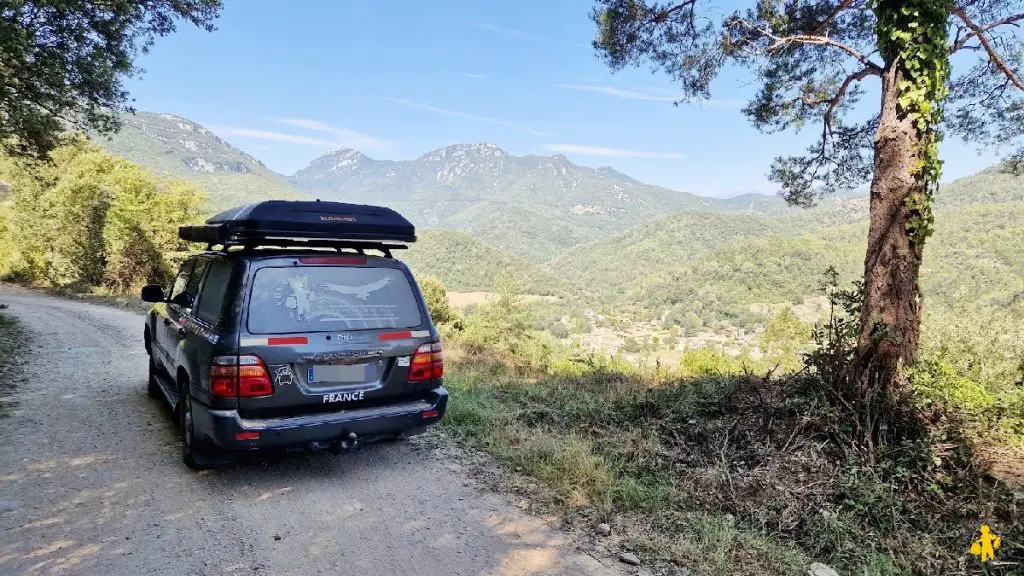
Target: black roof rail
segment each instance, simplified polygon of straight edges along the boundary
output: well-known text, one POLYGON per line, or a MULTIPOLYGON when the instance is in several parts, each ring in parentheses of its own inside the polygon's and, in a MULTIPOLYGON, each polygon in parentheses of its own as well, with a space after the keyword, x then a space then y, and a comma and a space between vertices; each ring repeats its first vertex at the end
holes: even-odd
POLYGON ((295 249, 323 248, 332 249, 340 252, 347 249, 354 250, 360 254, 364 254, 368 250, 376 250, 381 252, 388 258, 393 258, 391 251, 409 249, 407 245, 341 240, 318 240, 279 238, 264 238, 257 241, 241 243, 229 243, 213 242, 207 244, 206 250, 227 253, 232 248, 238 248, 245 252, 252 252, 262 248, 295 249), (219 246, 219 250, 214 249, 219 246))

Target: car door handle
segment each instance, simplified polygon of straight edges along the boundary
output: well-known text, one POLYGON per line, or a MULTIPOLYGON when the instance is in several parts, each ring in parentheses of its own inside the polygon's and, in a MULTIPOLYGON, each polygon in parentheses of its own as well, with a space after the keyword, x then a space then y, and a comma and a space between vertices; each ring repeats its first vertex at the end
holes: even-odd
POLYGON ((166 325, 170 325, 172 323, 170 319, 169 318, 165 318, 163 319, 163 323, 166 327, 166 325))

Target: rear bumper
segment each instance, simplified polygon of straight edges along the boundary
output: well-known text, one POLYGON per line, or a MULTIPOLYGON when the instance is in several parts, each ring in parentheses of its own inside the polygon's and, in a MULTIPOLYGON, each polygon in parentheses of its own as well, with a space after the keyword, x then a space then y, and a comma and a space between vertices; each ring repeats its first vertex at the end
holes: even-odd
POLYGON ((423 399, 392 405, 283 418, 263 419, 242 418, 236 410, 215 410, 193 402, 193 418, 196 434, 220 448, 234 450, 247 450, 259 448, 309 445, 314 442, 326 444, 348 440, 351 434, 368 439, 391 436, 437 423, 441 420, 447 407, 448 393, 442 386, 430 391, 423 399), (258 438, 239 439, 237 435, 258 433, 258 438))

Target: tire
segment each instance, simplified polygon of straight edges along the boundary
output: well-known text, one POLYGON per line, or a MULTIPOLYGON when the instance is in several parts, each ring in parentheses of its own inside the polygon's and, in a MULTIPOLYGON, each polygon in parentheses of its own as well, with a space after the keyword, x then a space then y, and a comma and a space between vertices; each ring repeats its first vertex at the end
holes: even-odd
POLYGON ((147 392, 149 397, 155 399, 159 399, 163 398, 163 394, 159 384, 157 381, 157 370, 154 362, 152 356, 149 356, 148 371, 147 392))
POLYGON ((212 465, 203 447, 194 434, 194 423, 192 417, 192 403, 190 395, 187 391, 187 383, 186 389, 182 392, 178 409, 183 461, 187 467, 193 470, 203 470, 208 468, 212 465))

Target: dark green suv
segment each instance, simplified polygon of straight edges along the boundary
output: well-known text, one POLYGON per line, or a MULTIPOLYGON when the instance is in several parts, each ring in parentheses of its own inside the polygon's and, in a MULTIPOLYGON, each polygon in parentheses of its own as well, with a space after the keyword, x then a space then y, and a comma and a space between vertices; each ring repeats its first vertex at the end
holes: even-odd
POLYGON ((168 295, 160 286, 146 286, 141 298, 154 304, 147 318, 144 337, 149 358, 149 394, 167 399, 179 419, 184 462, 195 469, 228 459, 234 453, 268 447, 342 450, 375 440, 417 433, 441 419, 447 404, 440 339, 412 273, 390 253, 405 246, 386 241, 415 241, 413 226, 398 214, 386 208, 335 203, 270 201, 246 206, 212 217, 204 226, 181 228, 182 239, 208 243, 207 250, 184 261, 168 295))

